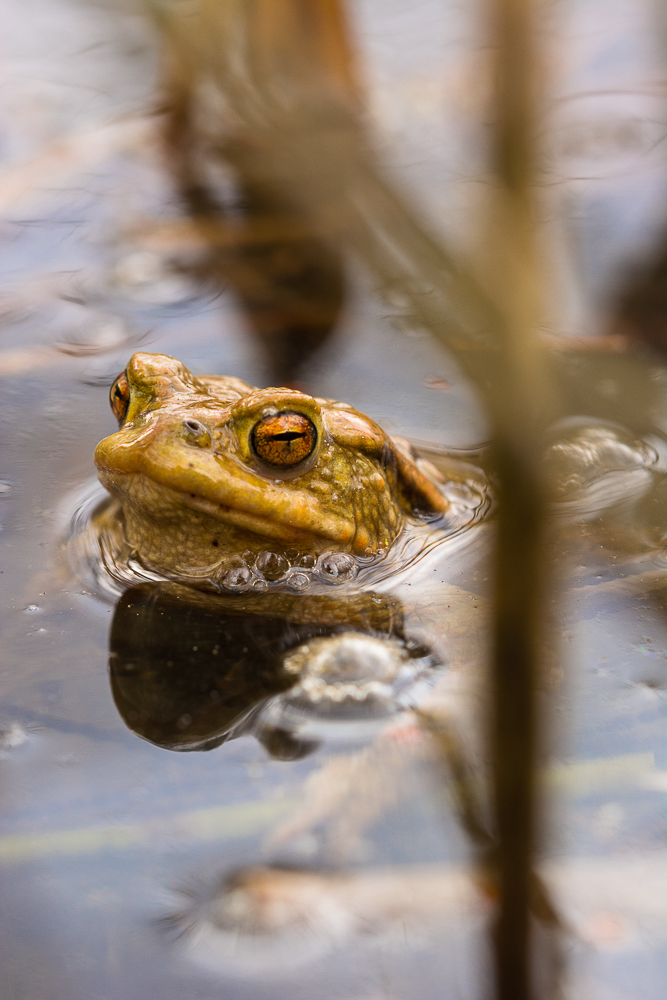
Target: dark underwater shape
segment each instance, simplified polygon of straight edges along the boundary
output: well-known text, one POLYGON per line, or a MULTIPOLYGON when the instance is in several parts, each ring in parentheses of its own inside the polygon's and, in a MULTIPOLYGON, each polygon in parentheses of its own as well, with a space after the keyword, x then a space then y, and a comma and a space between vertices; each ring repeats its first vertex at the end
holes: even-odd
MULTIPOLYGON (((133 732, 156 745, 173 750, 210 750, 249 727, 253 716, 269 698, 293 686, 298 679, 283 669, 284 654, 314 637, 331 635, 352 629, 379 636, 403 638, 403 616, 399 600, 372 593, 345 599, 314 595, 273 595, 269 605, 263 596, 214 597, 171 583, 145 583, 129 589, 118 600, 111 628, 109 666, 112 693, 120 715, 133 732)), ((260 737, 271 755, 291 760, 308 751, 282 733, 262 733, 260 737)))

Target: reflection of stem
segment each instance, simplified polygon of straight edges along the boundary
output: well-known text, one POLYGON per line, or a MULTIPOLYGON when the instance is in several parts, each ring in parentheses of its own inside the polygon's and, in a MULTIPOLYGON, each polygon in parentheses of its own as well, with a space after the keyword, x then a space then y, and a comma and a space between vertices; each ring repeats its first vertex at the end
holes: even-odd
POLYGON ((489 824, 484 818, 484 813, 478 792, 479 778, 474 772, 468 760, 461 738, 453 721, 440 711, 437 716, 414 708, 413 711, 438 747, 440 759, 445 763, 448 771, 446 786, 452 795, 461 825, 480 855, 480 860, 485 867, 490 853, 493 849, 493 838, 489 830, 489 824))
MULTIPOLYGON (((424 711, 414 710, 421 723, 435 741, 439 752, 439 760, 446 765, 445 785, 452 797, 460 824, 478 854, 478 877, 483 891, 493 898, 498 897, 499 844, 490 831, 488 819, 479 793, 480 777, 473 769, 454 721, 441 712, 436 716, 424 711)), ((564 968, 561 938, 565 928, 551 899, 550 893, 540 875, 532 867, 528 876, 528 909, 550 933, 549 976, 552 982, 559 982, 564 968)))

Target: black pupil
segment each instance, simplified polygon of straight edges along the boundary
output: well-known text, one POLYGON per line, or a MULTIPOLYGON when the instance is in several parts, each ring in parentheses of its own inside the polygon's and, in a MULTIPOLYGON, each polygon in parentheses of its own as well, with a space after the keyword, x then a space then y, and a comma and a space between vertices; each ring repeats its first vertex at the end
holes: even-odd
POLYGON ((306 437, 305 432, 286 431, 280 433, 271 435, 271 439, 277 441, 291 441, 306 437))

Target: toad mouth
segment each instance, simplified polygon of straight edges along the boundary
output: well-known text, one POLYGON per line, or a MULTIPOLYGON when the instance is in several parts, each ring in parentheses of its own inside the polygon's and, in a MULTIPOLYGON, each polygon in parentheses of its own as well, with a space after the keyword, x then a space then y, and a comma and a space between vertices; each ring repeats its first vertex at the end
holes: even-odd
POLYGON ((145 472, 141 473, 173 497, 175 504, 189 507, 234 527, 287 544, 311 542, 315 539, 327 539, 339 545, 350 545, 359 533, 353 520, 322 510, 316 498, 302 491, 288 491, 272 486, 256 486, 236 476, 227 476, 212 482, 207 476, 203 479, 195 473, 185 489, 164 481, 162 470, 158 468, 155 475, 145 472))
POLYGON ((184 504, 227 524, 286 544, 312 541, 313 538, 326 538, 341 544, 349 543, 354 537, 355 529, 354 525, 340 518, 327 517, 326 522, 317 527, 302 527, 295 523, 274 519, 246 510, 241 506, 226 504, 208 499, 204 497, 173 490, 184 504))
MULTIPOLYGON (((99 470, 100 478, 110 491, 121 498, 129 490, 121 481, 126 477, 138 484, 142 479, 163 491, 171 499, 174 508, 183 507, 190 508, 233 527, 286 544, 313 544, 327 540, 340 547, 347 547, 364 552, 369 546, 369 531, 350 518, 323 509, 316 497, 300 489, 289 490, 260 481, 256 483, 236 474, 222 474, 218 467, 208 474, 200 469, 186 469, 177 487, 170 472, 144 454, 141 466, 112 472, 102 466, 99 470)), ((130 486, 129 493, 136 490, 130 486)))

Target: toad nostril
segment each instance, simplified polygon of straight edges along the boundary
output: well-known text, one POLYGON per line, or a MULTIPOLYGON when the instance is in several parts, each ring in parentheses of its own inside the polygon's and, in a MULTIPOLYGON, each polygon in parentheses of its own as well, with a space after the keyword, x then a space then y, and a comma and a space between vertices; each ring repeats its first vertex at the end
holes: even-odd
POLYGON ((189 443, 201 447, 208 447, 211 443, 210 431, 200 422, 192 418, 185 418, 182 425, 185 432, 185 436, 189 443))

